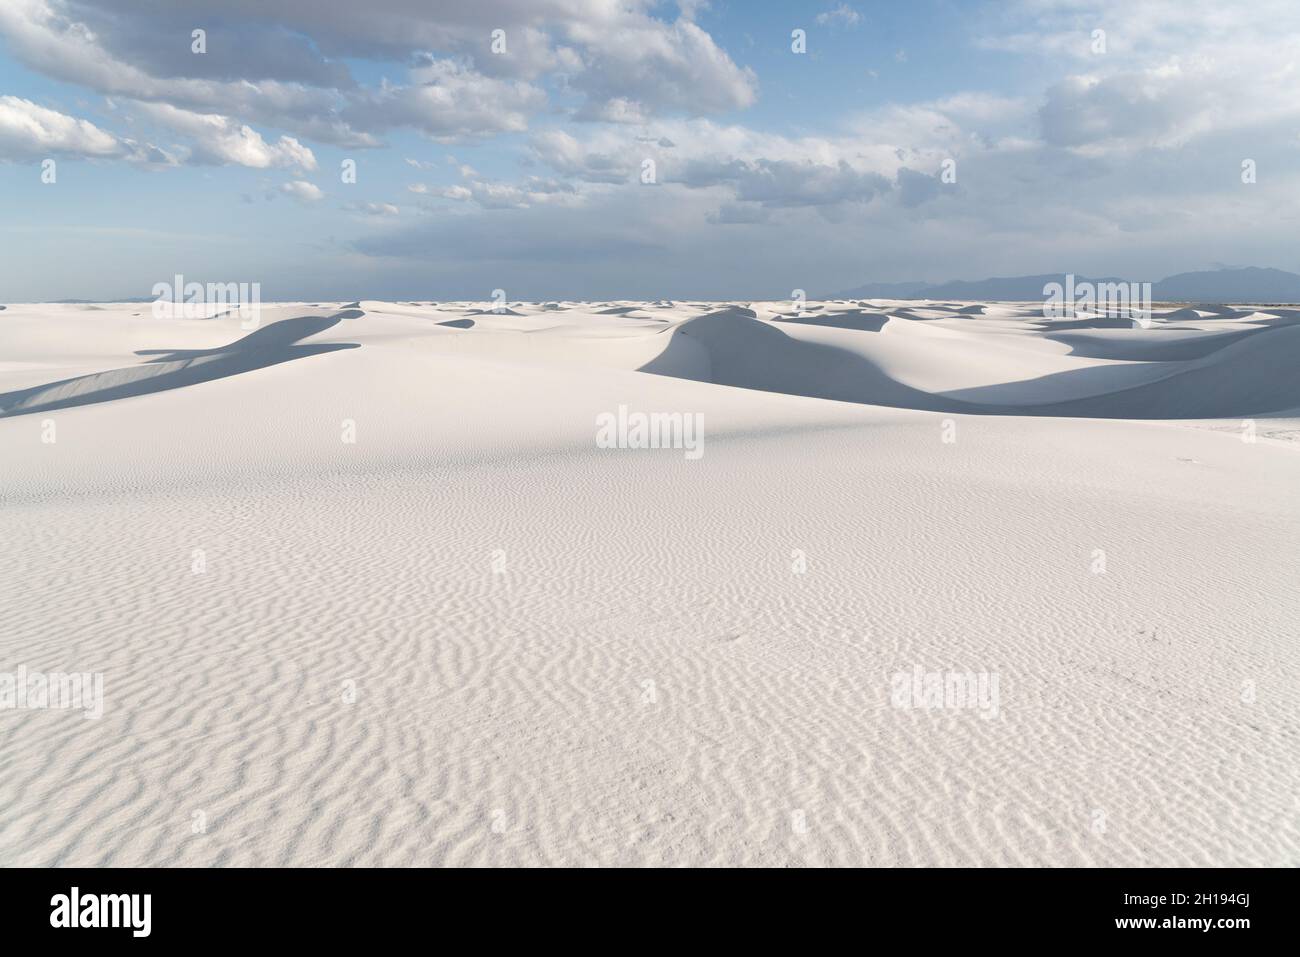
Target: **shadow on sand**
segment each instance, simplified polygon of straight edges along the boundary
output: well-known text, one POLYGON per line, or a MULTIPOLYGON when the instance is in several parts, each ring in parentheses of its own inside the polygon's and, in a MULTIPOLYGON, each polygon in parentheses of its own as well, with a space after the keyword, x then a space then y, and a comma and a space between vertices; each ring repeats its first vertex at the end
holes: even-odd
POLYGON ((733 306, 685 321, 672 329, 665 349, 638 371, 749 389, 872 405, 961 414, 1142 419, 1197 419, 1262 416, 1300 407, 1300 381, 1294 373, 1300 352, 1300 325, 1274 326, 1269 332, 1217 337, 1212 348, 1179 347, 1180 362, 1168 362, 1169 374, 1154 380, 1118 389, 1111 385, 1106 368, 1096 367, 1056 372, 1040 377, 1037 395, 1083 393, 1083 397, 1053 402, 1007 402, 1005 385, 966 388, 957 393, 929 393, 905 384, 865 356, 828 344, 802 341, 788 336, 777 324, 760 321, 751 309, 733 306))
POLYGON ((44 412, 171 390, 231 376, 310 356, 359 347, 359 343, 299 344, 300 340, 331 328, 343 319, 357 318, 365 314, 359 309, 346 309, 329 316, 305 316, 282 320, 257 330, 226 346, 204 350, 142 350, 137 355, 155 357, 139 365, 76 377, 0 394, 0 418, 44 412))

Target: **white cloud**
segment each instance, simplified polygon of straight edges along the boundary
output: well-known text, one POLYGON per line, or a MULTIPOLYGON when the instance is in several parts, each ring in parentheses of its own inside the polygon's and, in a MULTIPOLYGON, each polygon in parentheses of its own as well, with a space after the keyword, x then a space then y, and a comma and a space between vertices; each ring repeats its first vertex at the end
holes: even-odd
POLYGON ((841 25, 850 27, 857 26, 862 20, 861 14, 845 3, 841 3, 835 7, 818 14, 815 19, 817 24, 822 26, 841 25))
POLYGON ((546 98, 542 91, 526 82, 497 79, 473 72, 448 60, 436 60, 411 69, 409 85, 386 85, 378 90, 358 94, 345 113, 349 123, 362 130, 381 130, 403 126, 418 129, 436 139, 447 140, 526 129, 529 115, 544 108, 546 98))
POLYGON ((137 102, 134 107, 148 118, 174 131, 189 136, 193 144, 189 154, 190 163, 222 165, 231 164, 254 168, 286 168, 313 171, 317 169, 317 162, 312 150, 291 136, 282 136, 273 144, 268 144, 258 132, 227 117, 216 114, 201 114, 178 109, 166 104, 137 102))
POLYGON ((378 202, 350 203, 344 208, 371 216, 380 217, 395 217, 400 215, 400 208, 394 204, 378 202))
POLYGON ((47 155, 56 152, 101 157, 121 156, 124 152, 122 141, 86 120, 76 118, 39 106, 31 101, 11 96, 1 96, 0 101, 0 154, 10 157, 26 157, 47 155))
POLYGON ((261 124, 324 143, 352 147, 380 146, 379 134, 406 126, 443 140, 518 131, 548 106, 546 92, 533 80, 548 75, 556 87, 582 96, 579 117, 603 121, 638 122, 665 111, 698 114, 748 107, 755 98, 756 77, 734 63, 709 34, 686 15, 671 23, 652 16, 653 0, 477 0, 473 3, 370 0, 363 11, 339 4, 305 4, 297 0, 196 0, 174 6, 116 0, 5 0, 0 5, 0 32, 12 57, 49 76, 105 94, 166 105, 191 113, 229 117, 240 127, 261 124), (360 84, 346 65, 349 57, 416 63, 404 81, 360 84), (208 51, 199 57, 189 51, 189 32, 195 22, 208 24, 208 51), (491 53, 491 30, 505 28, 506 55, 491 53))
POLYGON ((571 135, 561 130, 549 130, 538 133, 531 140, 532 151, 540 160, 558 172, 589 182, 608 183, 626 183, 641 162, 632 143, 625 137, 620 137, 615 152, 603 152, 581 143, 571 135))
POLYGON ((120 137, 99 127, 87 120, 71 116, 39 105, 29 100, 12 96, 0 96, 0 159, 24 160, 55 155, 108 159, 122 159, 136 163, 171 166, 176 160, 171 154, 155 146, 120 137))
POLYGON ((684 171, 681 182, 695 187, 727 184, 733 186, 738 201, 756 203, 765 207, 834 206, 849 203, 865 203, 891 188, 890 182, 880 174, 855 168, 845 160, 830 164, 760 158, 752 162, 736 161, 717 165, 693 164, 684 171))
POLYGON ((914 208, 939 195, 942 189, 941 180, 937 175, 923 173, 903 167, 898 170, 897 178, 900 200, 904 207, 914 208))
MULTIPOLYGON (((595 187, 625 185, 641 189, 639 173, 646 159, 655 161, 657 182, 695 189, 724 189, 734 204, 753 203, 768 208, 829 207, 866 203, 907 183, 906 201, 915 205, 923 185, 909 175, 929 177, 938 171, 944 159, 1004 149, 1007 132, 1033 122, 1033 111, 1028 101, 972 94, 904 107, 889 107, 857 118, 841 135, 830 137, 790 137, 757 131, 741 125, 720 125, 708 120, 664 120, 649 125, 637 135, 613 127, 596 129, 582 140, 563 130, 541 130, 529 140, 533 157, 561 175, 595 187)), ((743 206, 726 213, 726 222, 741 222, 743 206)))
MULTIPOLYGON (((117 10, 112 21, 117 31, 131 33, 140 48, 130 61, 117 57, 104 45, 103 37, 80 17, 100 14, 94 3, 65 0, 5 0, 0 5, 0 34, 6 38, 9 52, 24 63, 59 80, 76 83, 105 94, 167 104, 201 112, 214 112, 296 129, 327 142, 362 143, 364 138, 342 126, 334 114, 339 94, 332 90, 270 80, 254 82, 241 78, 228 80, 188 74, 155 76, 138 64, 152 64, 154 57, 149 15, 136 18, 117 10)), ((181 62, 197 68, 212 61, 193 55, 181 62)), ((188 41, 188 26, 183 35, 188 41)))
POLYGON ((1061 0, 1026 0, 1005 8, 976 41, 985 48, 1020 53, 1058 66, 1058 74, 1047 86, 1038 115, 1043 142, 1093 156, 1183 146, 1197 137, 1300 121, 1300 102, 1294 94, 1297 65, 1300 60, 1300 7, 1290 0, 1256 0, 1248 16, 1215 0, 1095 0, 1086 4, 1061 0))
POLYGON ((738 67, 701 27, 683 17, 670 25, 640 14, 630 15, 613 32, 585 20, 569 24, 565 34, 585 51, 585 69, 569 79, 571 88, 587 94, 587 104, 578 116, 587 119, 608 119, 621 115, 630 118, 665 112, 682 112, 697 115, 743 109, 753 104, 757 96, 757 78, 751 69, 738 67))
POLYGON ((324 195, 320 188, 309 182, 301 180, 294 180, 283 184, 279 187, 281 192, 303 203, 314 203, 323 199, 324 195))
POLYGON ((578 193, 571 185, 557 180, 530 177, 521 183, 514 184, 476 180, 464 185, 456 185, 426 190, 433 195, 457 202, 471 202, 483 209, 523 209, 538 205, 564 203, 578 199, 578 193))
POLYGON ((1069 75, 1048 89, 1038 113, 1042 137, 1048 145, 1070 148, 1089 155, 1146 149, 1164 149, 1186 145, 1196 137, 1251 129, 1260 130, 1300 122, 1300 101, 1275 89, 1274 84, 1288 82, 1287 76, 1262 77, 1258 70, 1215 68, 1203 61, 1176 62, 1119 73, 1069 75))

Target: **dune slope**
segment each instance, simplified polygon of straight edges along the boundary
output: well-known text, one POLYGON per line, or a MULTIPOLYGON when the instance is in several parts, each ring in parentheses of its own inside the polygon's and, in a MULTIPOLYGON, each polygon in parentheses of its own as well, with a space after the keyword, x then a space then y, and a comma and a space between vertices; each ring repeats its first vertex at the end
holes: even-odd
POLYGON ((7 306, 0 332, 0 670, 80 671, 103 676, 103 717, 47 708, 0 708, 0 865, 580 865, 1293 865, 1299 862, 1297 652, 1300 460, 1293 441, 1295 327, 1283 316, 1174 317, 1145 330, 1051 326, 1026 307, 989 304, 818 303, 814 318, 774 303, 510 303, 506 314, 478 305, 359 302, 267 305, 260 330, 241 330, 236 318, 154 320, 139 306, 7 306), (701 416, 703 450, 598 447, 597 418, 620 409, 701 416), (996 678, 997 697, 933 708, 899 703, 900 676, 996 678))

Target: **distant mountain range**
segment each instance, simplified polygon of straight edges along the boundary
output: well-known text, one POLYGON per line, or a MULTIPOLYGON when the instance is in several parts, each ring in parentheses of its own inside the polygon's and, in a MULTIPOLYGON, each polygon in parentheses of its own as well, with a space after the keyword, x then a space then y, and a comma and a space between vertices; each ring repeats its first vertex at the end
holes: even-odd
MULTIPOLYGON (((1152 301, 1214 303, 1300 303, 1300 275, 1272 268, 1246 267, 1182 273, 1152 282, 1152 301)), ((837 299, 897 299, 1038 301, 1044 298, 1043 288, 1047 283, 1063 283, 1063 274, 1054 274, 987 279, 971 281, 958 280, 935 284, 922 282, 872 283, 837 294, 837 299)), ((1075 276, 1075 284, 1138 281, 1113 277, 1075 276)))
POLYGON ((157 297, 130 297, 132 298, 110 299, 64 299, 47 301, 51 304, 76 304, 80 305, 97 304, 126 303, 144 303, 153 302, 157 297))

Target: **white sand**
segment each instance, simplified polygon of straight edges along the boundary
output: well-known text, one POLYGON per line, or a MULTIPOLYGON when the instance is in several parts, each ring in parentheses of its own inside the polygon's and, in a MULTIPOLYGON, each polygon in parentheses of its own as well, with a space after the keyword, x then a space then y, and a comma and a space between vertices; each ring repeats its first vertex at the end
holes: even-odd
POLYGON ((1042 322, 1033 306, 954 303, 819 303, 798 317, 784 304, 513 304, 500 316, 480 304, 267 305, 260 330, 242 344, 238 319, 151 319, 149 305, 7 306, 0 321, 0 668, 103 673, 104 717, 57 710, 0 710, 0 865, 848 864, 1248 865, 1300 863, 1300 591, 1300 430, 1300 311, 1163 310, 1150 330, 1042 322), (703 414, 705 450, 597 448, 596 417, 619 409, 703 414), (906 709, 891 704, 891 675, 915 670, 997 676, 997 717, 974 708, 906 709))

